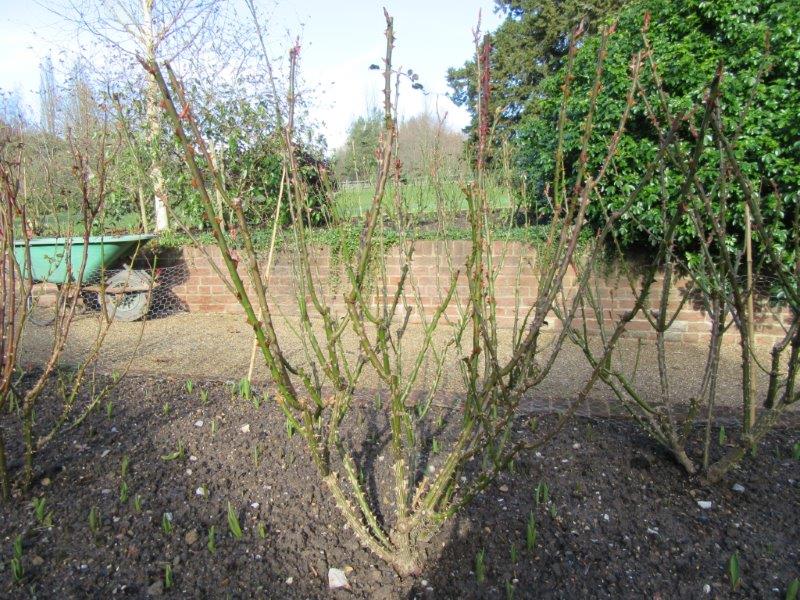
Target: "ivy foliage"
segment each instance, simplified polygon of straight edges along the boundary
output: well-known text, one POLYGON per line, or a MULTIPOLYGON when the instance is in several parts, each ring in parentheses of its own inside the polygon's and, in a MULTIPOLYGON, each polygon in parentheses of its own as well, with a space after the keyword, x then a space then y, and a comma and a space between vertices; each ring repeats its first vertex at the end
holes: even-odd
MULTIPOLYGON (((721 108, 723 131, 739 134, 735 149, 740 166, 762 197, 762 212, 778 247, 791 248, 790 238, 798 234, 792 227, 800 186, 800 14, 793 0, 640 0, 619 13, 616 31, 610 36, 593 130, 588 149, 590 169, 598 166, 618 125, 630 84, 630 58, 645 47, 642 31, 646 13, 651 16, 647 35, 668 100, 669 112, 674 116, 688 111, 702 98, 720 63, 723 67, 721 108)), ((544 193, 553 176, 556 120, 563 96, 562 87, 566 75, 562 69, 541 84, 542 98, 520 124, 516 144, 518 164, 528 180, 531 204, 545 203, 544 193)), ((642 97, 638 98, 619 145, 619 150, 599 190, 606 209, 619 208, 633 189, 658 148, 657 128, 649 120, 642 97)), ((662 177, 655 178, 620 222, 616 233, 628 248, 655 245, 664 223, 662 205, 670 212, 677 210, 682 179, 677 168, 667 165, 662 177)), ((585 39, 576 59, 568 107, 569 123, 565 140, 565 166, 569 174, 576 165, 580 154, 581 123, 589 108, 589 91, 594 81, 600 35, 585 39)), ((700 179, 711 190, 719 173, 720 155, 718 143, 710 135, 700 162, 700 179)), ((735 225, 730 246, 740 246, 744 207, 739 186, 731 186, 728 206, 733 209, 727 220, 735 225)), ((690 254, 701 242, 687 216, 678 233, 679 250, 690 254)), ((642 95, 655 107, 660 106, 651 70, 645 66, 642 73, 642 95)), ((681 133, 686 150, 693 144, 692 127, 700 118, 694 114, 681 133)), ((598 225, 604 221, 602 204, 595 202, 591 209, 589 220, 598 225)), ((667 116, 656 107, 662 127, 667 116)), ((787 249, 786 260, 794 260, 787 249)))

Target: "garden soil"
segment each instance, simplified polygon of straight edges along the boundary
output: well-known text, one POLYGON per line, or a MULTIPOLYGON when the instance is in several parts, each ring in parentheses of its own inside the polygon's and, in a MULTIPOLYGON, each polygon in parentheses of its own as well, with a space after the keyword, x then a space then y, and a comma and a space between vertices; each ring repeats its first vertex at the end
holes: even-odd
MULTIPOLYGON (((187 391, 186 376, 140 375, 126 377, 83 425, 60 435, 36 457, 37 470, 34 484, 0 509, 0 596, 8 598, 378 598, 783 598, 790 580, 800 576, 800 461, 791 458, 791 446, 799 441, 796 424, 775 429, 743 466, 712 487, 686 475, 628 419, 578 419, 568 423, 551 444, 525 455, 426 545, 424 567, 420 576, 401 578, 358 543, 323 490, 300 437, 287 435, 284 417, 271 400, 255 406, 223 383, 196 379, 187 391), (24 577, 16 584, 9 569, 14 538, 22 537, 24 577), (329 591, 326 574, 331 567, 345 571, 351 589, 329 591), (727 568, 734 552, 740 560, 740 581, 733 591, 727 568), (531 517, 538 525, 534 548, 526 548, 525 526, 531 517), (39 522, 31 503, 41 498, 53 524, 39 522), (240 540, 232 535, 227 514, 229 502, 243 531, 240 540), (484 552, 485 579, 478 582, 475 565, 478 552, 484 552), (548 500, 537 503, 535 490, 541 482, 549 486, 548 500), (167 564, 172 572, 171 585, 164 585, 167 564), (216 533, 212 550, 208 544, 212 526, 216 533)), ((382 496, 391 490, 385 414, 371 397, 358 399, 358 409, 345 424, 345 438, 367 475, 370 494, 385 506, 382 496)), ((440 409, 441 429, 423 434, 422 469, 437 469, 441 456, 430 451, 433 435, 446 447, 460 416, 457 401, 448 409, 440 409)), ((37 415, 39 429, 53 420, 55 384, 49 385, 37 415)), ((11 437, 12 418, 4 415, 0 422, 10 446, 13 466, 19 468, 19 440, 11 437)), ((541 416, 540 431, 553 425, 554 416, 541 416)), ((521 426, 514 435, 533 435, 521 426)))

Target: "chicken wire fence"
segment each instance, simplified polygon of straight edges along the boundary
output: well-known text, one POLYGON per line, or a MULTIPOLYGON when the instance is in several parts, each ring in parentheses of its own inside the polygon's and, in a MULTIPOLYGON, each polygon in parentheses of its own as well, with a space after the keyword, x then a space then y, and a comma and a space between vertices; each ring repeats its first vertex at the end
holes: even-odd
POLYGON ((155 268, 144 265, 112 269, 104 269, 92 276, 84 278, 80 286, 73 284, 56 286, 52 284, 35 284, 28 292, 26 300, 28 319, 36 325, 47 326, 56 322, 56 317, 74 306, 77 314, 100 317, 104 314, 111 320, 126 322, 157 319, 188 311, 186 304, 174 290, 186 281, 189 275, 188 266, 182 264, 155 268))

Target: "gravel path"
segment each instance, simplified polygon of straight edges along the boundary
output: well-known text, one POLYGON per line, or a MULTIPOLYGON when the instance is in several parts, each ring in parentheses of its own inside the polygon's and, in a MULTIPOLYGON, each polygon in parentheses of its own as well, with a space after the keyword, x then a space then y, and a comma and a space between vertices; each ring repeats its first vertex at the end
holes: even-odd
MULTIPOLYGON (((127 362, 133 359, 132 371, 190 378, 237 380, 246 376, 253 334, 242 316, 197 314, 179 314, 143 323, 115 323, 105 341, 99 362, 100 369, 106 372, 121 371, 127 362)), ((579 349, 567 343, 557 359, 549 376, 531 395, 533 399, 559 400, 573 398, 580 389, 589 373, 585 359, 579 349)), ((668 345, 671 393, 676 401, 687 400, 695 395, 701 381, 705 360, 706 347, 672 343, 668 345)), ((734 406, 741 402, 741 376, 737 360, 738 346, 725 349, 720 370, 719 401, 721 405, 734 406)), ((90 349, 96 335, 98 320, 87 315, 74 323, 63 356, 64 364, 73 364, 90 349)), ((652 343, 642 345, 636 382, 647 398, 656 398, 660 393, 657 365, 653 354, 654 348, 652 343)), ((46 356, 53 341, 48 328, 30 327, 23 345, 22 364, 40 363, 46 356)), ((303 350, 295 322, 280 318, 275 321, 278 335, 289 359, 302 362, 303 350)), ((456 354, 451 348, 442 374, 441 393, 459 395, 463 390, 456 354)), ((618 364, 630 369, 637 361, 637 344, 630 339, 621 346, 618 364)), ((422 329, 411 324, 402 340, 410 357, 422 342, 422 329)), ((435 375, 435 364, 428 358, 418 382, 419 389, 429 389, 435 375)), ((614 397, 610 389, 601 383, 595 386, 591 396, 593 400, 612 401, 614 397)), ((381 386, 374 372, 367 370, 362 377, 362 389, 376 389, 381 386)), ((266 383, 269 376, 263 361, 257 360, 253 380, 266 383)), ((442 349, 446 344, 448 329, 445 325, 437 332, 436 345, 442 349)), ((501 331, 501 352, 509 353, 510 331, 501 331)), ((346 338, 346 347, 357 348, 354 336, 346 338)), ((758 390, 766 392, 766 380, 762 375, 758 390)))

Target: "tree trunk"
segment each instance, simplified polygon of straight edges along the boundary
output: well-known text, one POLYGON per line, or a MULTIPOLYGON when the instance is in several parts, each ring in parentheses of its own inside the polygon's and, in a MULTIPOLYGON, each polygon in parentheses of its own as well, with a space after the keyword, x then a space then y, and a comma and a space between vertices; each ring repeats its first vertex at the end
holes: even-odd
MULTIPOLYGON (((148 76, 148 80, 145 98, 148 130, 148 142, 151 153, 151 159, 150 176, 154 194, 155 231, 159 232, 169 229, 169 222, 166 204, 167 200, 166 189, 162 167, 160 146, 161 134, 160 108, 159 104, 160 94, 156 81, 152 76, 148 76)), ((155 41, 153 36, 152 7, 152 0, 143 0, 143 7, 147 33, 144 43, 148 60, 152 62, 156 61, 156 54, 155 41)))
POLYGON ((148 141, 152 153, 150 171, 150 176, 154 194, 155 226, 155 231, 159 232, 169 229, 169 222, 166 205, 167 198, 165 181, 162 168, 159 144, 161 135, 158 102, 158 91, 154 81, 149 81, 146 98, 146 113, 148 124, 148 141))

